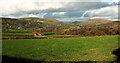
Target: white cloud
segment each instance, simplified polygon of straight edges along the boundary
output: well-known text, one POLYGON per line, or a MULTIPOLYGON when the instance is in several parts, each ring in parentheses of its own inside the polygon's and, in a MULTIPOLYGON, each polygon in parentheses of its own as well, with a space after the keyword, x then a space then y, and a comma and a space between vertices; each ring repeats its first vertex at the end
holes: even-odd
POLYGON ((112 2, 117 3, 120 1, 118 0, 112 0, 112 2))
POLYGON ((67 13, 65 12, 54 12, 53 11, 52 16, 59 15, 63 15, 67 13))
POLYGON ((65 14, 67 12, 61 12, 58 14, 65 14))
POLYGON ((115 6, 111 6, 98 9, 93 10, 89 10, 84 13, 83 12, 84 16, 81 17, 83 17, 88 16, 94 18, 92 17, 96 17, 109 18, 118 18, 118 6, 117 5, 115 6))
POLYGON ((66 3, 62 3, 56 2, 57 3, 51 2, 41 2, 34 0, 24 0, 26 1, 22 0, 17 1, 19 0, 2 0, 1 4, 0 2, 0 7, 2 10, 3 15, 7 15, 16 13, 21 12, 27 12, 36 10, 43 11, 41 10, 52 9, 57 9, 63 7, 63 5, 66 3))

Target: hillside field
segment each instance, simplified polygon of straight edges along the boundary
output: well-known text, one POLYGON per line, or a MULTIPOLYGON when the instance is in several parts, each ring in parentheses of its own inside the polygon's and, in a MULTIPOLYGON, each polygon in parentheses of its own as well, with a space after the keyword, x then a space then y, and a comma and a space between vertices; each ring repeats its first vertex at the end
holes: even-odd
POLYGON ((106 36, 102 37, 87 37, 71 38, 61 38, 45 39, 19 39, 7 40, 3 40, 2 43, 3 44, 2 47, 3 48, 2 51, 3 56, 13 57, 17 58, 21 58, 34 60, 43 61, 41 60, 48 61, 114 61, 116 58, 116 56, 112 54, 113 51, 118 48, 118 36, 106 36))

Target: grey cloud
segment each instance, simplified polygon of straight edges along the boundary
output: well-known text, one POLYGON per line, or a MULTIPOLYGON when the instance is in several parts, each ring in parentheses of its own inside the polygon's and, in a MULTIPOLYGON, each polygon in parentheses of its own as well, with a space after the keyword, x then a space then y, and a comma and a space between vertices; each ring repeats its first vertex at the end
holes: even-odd
POLYGON ((48 7, 48 8, 40 10, 42 8, 39 8, 40 5, 41 7, 43 3, 37 3, 37 2, 33 5, 36 7, 37 5, 37 8, 30 10, 25 11, 21 10, 18 10, 20 11, 15 13, 4 15, 3 16, 20 17, 31 17, 29 16, 44 18, 42 17, 47 18, 55 18, 60 19, 58 18, 62 19, 65 18, 63 19, 68 18, 80 18, 76 20, 82 19, 79 17, 84 17, 85 20, 86 19, 93 17, 109 17, 116 16, 117 13, 118 12, 111 9, 117 9, 112 6, 116 6, 115 7, 118 5, 114 3, 114 5, 112 4, 110 4, 106 2, 72 2, 66 3, 62 2, 59 4, 63 3, 64 6, 57 8, 48 7), (64 14, 58 14, 61 12, 67 12, 64 14), (54 16, 53 13, 56 13, 54 16), (105 8, 110 7, 107 9, 105 8), (104 8, 103 9, 103 10, 100 9, 104 8), (88 11, 90 12, 87 12, 88 11), (84 16, 83 15, 84 13, 84 16))
POLYGON ((28 5, 26 5, 22 7, 14 5, 13 10, 11 9, 10 11, 4 10, 2 11, 7 11, 2 14, 5 15, 15 14, 19 13, 17 14, 25 13, 29 14, 34 13, 32 14, 37 13, 35 14, 40 13, 44 12, 42 13, 47 12, 72 12, 75 11, 73 12, 78 11, 83 11, 91 9, 96 9, 108 6, 110 6, 112 5, 105 2, 69 2, 67 3, 63 2, 59 2, 58 4, 55 2, 49 3, 43 2, 45 3, 40 2, 36 3, 38 2, 35 2, 31 5, 33 6, 28 6, 30 5, 28 1, 28 5), (56 7, 57 6, 57 8, 53 8, 56 7), (50 4, 50 8, 49 6, 50 4), (54 4, 56 5, 53 5, 54 4))

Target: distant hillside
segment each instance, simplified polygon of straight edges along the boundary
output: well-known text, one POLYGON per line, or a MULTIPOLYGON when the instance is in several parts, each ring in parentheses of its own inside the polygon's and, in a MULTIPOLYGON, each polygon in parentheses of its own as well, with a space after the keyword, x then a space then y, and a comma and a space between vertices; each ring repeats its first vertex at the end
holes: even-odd
POLYGON ((52 21, 58 23, 63 23, 57 20, 58 19, 50 18, 40 18, 45 20, 48 21, 52 21))
POLYGON ((90 19, 92 20, 84 21, 89 23, 92 22, 113 22, 109 20, 97 19, 90 19))
POLYGON ((58 23, 63 23, 57 20, 58 19, 50 18, 44 18, 32 17, 27 17, 25 18, 21 18, 19 19, 26 20, 37 20, 48 21, 52 21, 58 23))
POLYGON ((40 28, 45 28, 51 26, 55 26, 60 25, 63 23, 58 21, 58 20, 51 18, 46 18, 48 19, 44 18, 31 17, 27 17, 27 18, 0 18, 1 19, 2 19, 2 26, 4 30, 9 29, 25 29, 25 30, 29 28, 31 29, 35 29, 35 28, 40 30, 40 28))

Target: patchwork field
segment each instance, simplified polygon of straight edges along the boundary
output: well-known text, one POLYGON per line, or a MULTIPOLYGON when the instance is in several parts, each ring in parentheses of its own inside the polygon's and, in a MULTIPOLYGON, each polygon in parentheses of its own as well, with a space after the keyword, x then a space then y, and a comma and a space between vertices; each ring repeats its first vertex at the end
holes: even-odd
POLYGON ((108 36, 104 37, 88 37, 72 38, 61 38, 45 39, 21 39, 7 40, 3 40, 2 43, 3 44, 2 47, 3 48, 2 51, 3 56, 13 57, 17 58, 21 58, 35 60, 44 61, 42 60, 47 61, 112 61, 116 60, 116 56, 112 54, 113 51, 118 48, 118 36, 108 36))
MULTIPOLYGON (((9 31, 9 33, 7 32, 1 33, 2 35, 2 39, 37 39, 34 37, 34 33, 30 32, 24 32, 26 31, 22 32, 24 31, 15 32, 17 31, 12 32, 14 31, 9 31)), ((65 38, 74 37, 79 37, 79 35, 58 35, 53 32, 37 32, 39 33, 43 35, 43 36, 47 36, 47 38, 64 38, 67 37, 65 38)))

